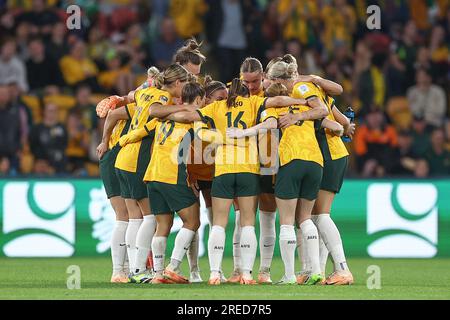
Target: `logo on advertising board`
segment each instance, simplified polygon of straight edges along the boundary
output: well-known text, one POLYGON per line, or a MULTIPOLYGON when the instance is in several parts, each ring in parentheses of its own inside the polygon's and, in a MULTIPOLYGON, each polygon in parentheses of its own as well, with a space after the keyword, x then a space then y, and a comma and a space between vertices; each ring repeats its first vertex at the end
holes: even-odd
POLYGON ((63 182, 10 182, 5 184, 2 195, 3 201, 3 214, 2 229, 4 240, 3 254, 10 257, 70 257, 74 254, 75 234, 75 189, 71 183, 63 182))
POLYGON ((367 188, 367 232, 369 236, 376 239, 368 247, 368 253, 371 257, 380 258, 431 258, 437 254, 438 232, 438 190, 432 183, 374 183, 367 188))

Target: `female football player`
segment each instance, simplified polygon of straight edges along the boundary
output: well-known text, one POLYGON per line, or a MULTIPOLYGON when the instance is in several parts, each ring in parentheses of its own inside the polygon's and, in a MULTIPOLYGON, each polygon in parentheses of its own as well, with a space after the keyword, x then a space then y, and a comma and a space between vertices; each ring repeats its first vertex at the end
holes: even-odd
MULTIPOLYGON (((131 267, 134 274, 142 274, 146 269, 146 262, 156 224, 154 215, 150 215, 150 209, 146 187, 143 181, 144 174, 150 160, 150 148, 154 137, 150 135, 144 139, 127 145, 121 149, 117 157, 115 166, 118 172, 122 195, 125 199, 130 217, 130 221, 127 231, 130 235, 127 239, 127 245, 131 267), (144 222, 141 221, 144 215, 144 222)), ((161 90, 155 87, 151 87, 137 91, 131 102, 135 101, 138 106, 132 120, 130 131, 142 128, 147 122, 150 117, 163 118, 174 111, 178 111, 180 107, 171 103, 172 97, 180 98, 183 85, 188 82, 190 74, 185 68, 177 64, 173 64, 164 71, 164 81, 163 85, 170 86, 170 90, 161 90)), ((108 141, 112 128, 117 121, 126 118, 127 114, 125 108, 119 108, 109 112, 105 125, 103 141, 108 141)), ((144 282, 149 281, 147 277, 138 278, 131 276, 132 281, 144 282)), ((122 97, 118 105, 125 103, 130 103, 130 97, 122 97)), ((183 106, 184 110, 192 110, 197 106, 183 106)))
MULTIPOLYGON (((260 216, 259 214, 260 230, 259 244, 260 252, 260 265, 258 277, 258 283, 265 284, 272 283, 270 276, 270 268, 272 260, 276 238, 275 222, 276 216, 276 205, 273 193, 273 185, 274 177, 273 168, 275 164, 271 156, 271 134, 264 134, 262 130, 259 139, 259 146, 261 162, 260 183, 260 188, 261 192, 258 198, 260 216)), ((264 92, 263 84, 264 74, 262 64, 257 58, 249 57, 242 62, 240 70, 240 75, 243 82, 248 88, 251 96, 255 96, 264 97, 264 92)), ((240 240, 241 230, 239 218, 240 216, 239 206, 235 203, 236 214, 235 227, 233 235, 233 248, 234 270, 228 281, 230 283, 239 283, 241 275, 240 268, 241 261, 240 252, 240 240)))
MULTIPOLYGON (((321 256, 321 273, 325 272, 326 259, 323 253, 325 246, 330 250, 333 259, 335 271, 326 281, 327 284, 351 284, 353 279, 347 265, 339 232, 330 217, 329 213, 334 195, 340 189, 345 171, 348 153, 340 137, 323 128, 318 131, 317 137, 324 160, 323 176, 321 182, 317 200, 318 204, 315 204, 313 219, 325 244, 321 256)), ((328 96, 324 89, 312 82, 297 81, 285 76, 283 69, 290 65, 297 65, 293 62, 287 64, 282 61, 274 64, 279 66, 278 71, 270 72, 268 77, 286 85, 293 97, 308 99, 308 105, 324 104, 328 111, 327 119, 334 121, 336 120, 343 125, 345 134, 352 135, 355 126, 350 125, 349 121, 334 105, 334 100, 328 96)), ((309 281, 312 266, 308 266, 307 251, 302 256, 303 270, 297 279, 299 283, 304 283, 309 281)), ((299 115, 293 114, 288 114, 280 120, 286 125, 297 123, 299 115)), ((299 250, 304 250, 305 236, 301 235, 303 231, 300 227, 296 239, 300 243, 299 250)), ((313 77, 318 82, 329 90, 327 80, 313 77)))
MULTIPOLYGON (((306 100, 287 97, 262 98, 257 96, 250 96, 250 92, 240 79, 233 79, 227 101, 217 101, 197 111, 174 113, 169 118, 183 123, 203 120, 211 130, 206 138, 206 133, 202 133, 202 138, 218 144, 215 165, 215 174, 211 190, 213 211, 213 225, 209 239, 208 248, 211 272, 208 284, 217 285, 221 283, 220 270, 223 256, 225 241, 225 228, 228 221, 229 211, 234 199, 237 198, 241 213, 241 230, 240 246, 242 257, 242 269, 241 284, 255 284, 251 273, 256 255, 257 244, 254 226, 257 202, 257 197, 259 193, 259 163, 256 139, 226 139, 226 129, 239 128, 244 129, 255 125, 259 116, 266 107, 277 106, 286 106, 294 104, 304 104, 306 100)), ((259 128, 263 129, 274 128, 277 124, 270 120, 259 128)))
POLYGON ((111 239, 111 252, 113 267, 113 273, 111 278, 111 282, 116 283, 128 283, 128 270, 126 270, 125 263, 127 256, 125 244, 125 237, 128 225, 128 211, 124 200, 121 195, 120 185, 115 170, 114 166, 120 147, 117 145, 119 138, 127 132, 131 122, 131 118, 134 113, 135 108, 135 104, 129 104, 126 107, 130 116, 128 120, 120 120, 115 126, 109 141, 108 150, 99 160, 100 176, 102 180, 107 196, 116 215, 116 220, 111 239))
MULTIPOLYGON (((208 220, 210 228, 212 227, 212 209, 211 190, 212 180, 214 176, 214 154, 215 149, 213 145, 195 138, 193 152, 190 163, 187 164, 189 178, 191 182, 201 193, 205 203, 207 212, 208 220)), ((226 85, 221 82, 212 80, 210 76, 206 76, 204 80, 204 87, 206 95, 206 103, 209 104, 218 100, 225 100, 227 97, 227 90, 226 85)), ((190 283, 202 282, 198 266, 198 248, 199 244, 198 233, 196 234, 187 253, 190 270, 190 283)), ((194 130, 196 131, 205 125, 197 121, 194 125, 194 130)), ((222 272, 222 282, 227 281, 222 272)))

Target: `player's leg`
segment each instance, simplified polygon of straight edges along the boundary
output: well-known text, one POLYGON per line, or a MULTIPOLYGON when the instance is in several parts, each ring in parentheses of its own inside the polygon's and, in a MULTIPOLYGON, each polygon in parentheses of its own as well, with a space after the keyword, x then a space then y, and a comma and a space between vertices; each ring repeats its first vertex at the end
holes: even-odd
POLYGON ((121 191, 121 195, 125 200, 125 204, 128 212, 129 220, 127 230, 125 236, 125 241, 127 249, 128 258, 130 266, 129 268, 131 272, 136 269, 134 263, 135 261, 137 248, 136 247, 136 236, 140 226, 143 220, 142 217, 142 213, 137 202, 132 195, 132 185, 133 181, 132 176, 133 174, 116 168, 116 174, 118 178, 120 185, 121 191))
POLYGON ((209 188, 204 188, 200 187, 201 192, 204 200, 207 211, 207 213, 209 225, 210 229, 212 226, 213 217, 212 208, 212 203, 211 190, 212 182, 210 182, 209 188))
POLYGON ((208 284, 217 285, 221 283, 221 270, 226 236, 225 229, 228 222, 230 208, 233 202, 233 198, 221 198, 213 196, 212 199, 212 206, 214 214, 213 217, 213 224, 208 242, 208 253, 210 268, 210 276, 208 284))
POLYGON ((252 272, 256 256, 258 242, 257 244, 255 229, 255 220, 257 205, 257 196, 249 196, 247 197, 238 197, 238 199, 240 210, 240 215, 241 233, 240 240, 241 262, 241 283, 247 284, 251 284, 255 283, 253 279, 252 272))
POLYGON ((113 148, 106 153, 99 162, 100 175, 105 189, 106 194, 116 215, 116 219, 111 238, 111 253, 113 268, 111 282, 115 282, 124 283, 128 282, 128 274, 129 270, 126 270, 127 250, 126 248, 125 237, 128 225, 128 212, 124 200, 121 196, 121 189, 120 182, 115 169, 114 164, 120 148, 113 148))
POLYGON ((150 203, 147 196, 139 200, 138 201, 138 205, 142 213, 143 217, 143 221, 140 227, 136 236, 136 245, 137 249, 135 261, 135 268, 134 273, 138 274, 146 270, 152 268, 147 268, 148 260, 149 255, 150 255, 152 239, 154 235, 156 228, 156 220, 155 216, 151 212, 150 207, 150 203))
POLYGON ((240 214, 240 210, 239 205, 237 199, 234 199, 233 204, 235 216, 234 230, 233 233, 233 272, 229 278, 228 278, 227 282, 232 283, 239 283, 241 278, 241 252, 240 245, 241 231, 240 214))
POLYGON ((200 219, 199 204, 197 201, 189 207, 177 211, 184 224, 177 234, 170 262, 165 271, 166 277, 167 277, 177 283, 189 283, 189 280, 181 274, 179 267, 192 241, 195 236, 200 225, 200 219))
POLYGON ((277 284, 296 284, 295 269, 295 256, 296 240, 294 224, 296 210, 302 177, 302 163, 298 160, 294 160, 280 167, 276 177, 275 191, 276 201, 280 217, 280 236, 279 243, 281 255, 285 269, 285 273, 281 280, 277 284))
MULTIPOLYGON (((199 240, 200 242, 198 231, 197 231, 191 243, 187 252, 187 256, 190 269, 190 283, 198 283, 203 281, 200 275, 199 262, 199 240)), ((207 212, 210 231, 211 233, 212 219, 212 210, 211 187, 212 183, 209 181, 198 181, 199 186, 202 196, 204 200, 207 212)))
POLYGON ((326 259, 329 251, 333 260, 334 270, 333 274, 328 277, 327 284, 353 284, 353 277, 348 268, 340 234, 338 229, 335 224, 330 215, 332 204, 336 194, 340 191, 347 166, 347 157, 339 159, 325 162, 324 167, 324 172, 318 197, 313 210, 313 219, 319 231, 320 237, 323 241, 320 248, 321 264, 322 272, 325 273, 326 259))
POLYGON ((296 241, 294 224, 295 216, 295 212, 297 204, 297 198, 289 199, 283 199, 277 197, 276 201, 280 217, 280 237, 279 241, 280 251, 285 270, 284 276, 282 278, 277 284, 296 284, 295 267, 295 255, 296 241))
POLYGON ((125 200, 126 207, 129 215, 129 222, 125 237, 126 244, 131 274, 135 268, 135 264, 137 250, 136 243, 136 236, 138 232, 143 220, 141 211, 138 204, 136 200, 130 198, 125 200))
POLYGON ((240 218, 241 234, 240 239, 241 261, 241 274, 242 274, 240 282, 242 284, 257 284, 253 279, 252 273, 256 256, 257 248, 258 244, 256 239, 255 226, 257 203, 258 196, 260 192, 259 179, 259 175, 248 173, 239 173, 235 174, 236 180, 235 184, 236 192, 236 196, 238 200, 240 211, 240 218))
POLYGON ((305 170, 301 185, 299 196, 300 200, 297 206, 296 216, 301 234, 302 247, 307 260, 310 264, 310 274, 304 283, 307 284, 313 284, 320 283, 324 278, 321 273, 319 254, 319 237, 317 228, 311 219, 311 215, 314 204, 318 194, 322 177, 322 167, 318 164, 302 161, 302 169, 305 170))
POLYGON ((258 283, 272 283, 270 275, 270 269, 272 261, 276 239, 276 231, 275 227, 276 215, 276 205, 272 182, 273 176, 263 176, 261 179, 261 188, 264 193, 261 193, 259 197, 259 212, 260 234, 259 240, 260 256, 260 265, 258 277, 258 283), (270 188, 272 192, 268 192, 264 188, 263 183, 271 184, 266 188, 270 188))
POLYGON ((110 282, 120 282, 124 283, 128 282, 128 275, 125 269, 125 263, 127 255, 125 237, 126 232, 128 225, 128 212, 123 198, 119 196, 115 196, 110 198, 110 202, 112 207, 116 214, 116 219, 114 228, 112 233, 111 242, 111 252, 113 267, 113 274, 110 282))
POLYGON ((161 284, 172 283, 171 281, 166 279, 164 275, 165 263, 165 254, 167 243, 167 239, 170 233, 173 223, 173 213, 169 211, 163 212, 158 211, 154 211, 156 218, 157 226, 152 242, 153 263, 154 273, 153 278, 150 280, 152 284, 161 284))

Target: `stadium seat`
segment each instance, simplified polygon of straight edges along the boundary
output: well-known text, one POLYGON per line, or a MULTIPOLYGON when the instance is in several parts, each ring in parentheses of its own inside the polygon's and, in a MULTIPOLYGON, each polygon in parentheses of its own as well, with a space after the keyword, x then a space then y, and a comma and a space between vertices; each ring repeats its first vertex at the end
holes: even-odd
POLYGON ((409 105, 407 98, 402 96, 394 97, 389 99, 386 106, 386 110, 395 127, 398 129, 404 130, 409 128, 412 121, 412 114, 410 110, 409 105))

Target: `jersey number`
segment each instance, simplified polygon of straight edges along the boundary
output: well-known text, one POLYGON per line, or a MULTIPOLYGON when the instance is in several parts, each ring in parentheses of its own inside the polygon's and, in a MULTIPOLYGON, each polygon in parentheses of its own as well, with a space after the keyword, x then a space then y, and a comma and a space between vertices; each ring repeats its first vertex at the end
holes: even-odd
POLYGON ((159 143, 160 145, 164 145, 165 142, 169 136, 173 133, 175 125, 175 122, 171 120, 164 122, 160 130, 160 137, 162 133, 162 138, 160 142, 159 143))
POLYGON ((240 111, 242 112, 239 112, 236 118, 232 122, 232 114, 231 112, 227 112, 226 114, 227 118, 227 127, 229 128, 233 128, 231 127, 238 128, 240 124, 243 130, 247 128, 247 126, 245 122, 241 120, 244 113, 244 111, 240 111))

